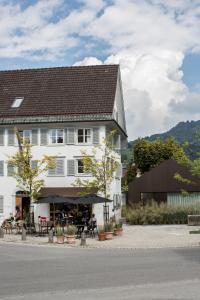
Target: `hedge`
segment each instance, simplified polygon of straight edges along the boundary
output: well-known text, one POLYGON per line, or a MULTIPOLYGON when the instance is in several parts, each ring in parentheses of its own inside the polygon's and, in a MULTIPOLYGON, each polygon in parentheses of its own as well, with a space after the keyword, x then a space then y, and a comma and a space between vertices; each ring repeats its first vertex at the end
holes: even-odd
POLYGON ((127 207, 123 207, 122 212, 122 216, 126 218, 126 222, 132 225, 142 225, 163 224, 187 224, 187 219, 188 215, 200 214, 200 205, 179 206, 169 205, 165 203, 158 204, 158 203, 153 201, 143 206, 137 206, 134 208, 127 207))

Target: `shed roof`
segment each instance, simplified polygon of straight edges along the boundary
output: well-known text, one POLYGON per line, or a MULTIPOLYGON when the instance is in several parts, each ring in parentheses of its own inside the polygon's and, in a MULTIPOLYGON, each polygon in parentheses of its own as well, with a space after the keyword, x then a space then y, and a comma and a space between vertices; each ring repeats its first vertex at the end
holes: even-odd
POLYGON ((179 192, 183 189, 189 192, 200 192, 200 178, 192 176, 190 171, 188 167, 178 163, 174 160, 170 159, 161 163, 160 165, 145 173, 140 177, 135 179, 129 184, 128 201, 130 203, 136 203, 140 201, 140 193, 170 193, 179 192), (181 182, 174 178, 175 173, 180 173, 183 177, 189 179, 194 184, 188 184, 181 182))

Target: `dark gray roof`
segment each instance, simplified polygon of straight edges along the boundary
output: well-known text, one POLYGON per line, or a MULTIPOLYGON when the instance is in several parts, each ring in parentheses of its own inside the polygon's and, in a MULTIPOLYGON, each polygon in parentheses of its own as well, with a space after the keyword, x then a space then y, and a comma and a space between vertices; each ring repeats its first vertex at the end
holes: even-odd
POLYGON ((67 67, 50 68, 17 70, 7 71, 0 71, 0 118, 10 118, 27 117, 67 115, 101 115, 111 115, 113 111, 119 65, 101 65, 99 66, 89 66, 67 67), (11 107, 16 97, 25 97, 20 107, 16 108, 11 107))

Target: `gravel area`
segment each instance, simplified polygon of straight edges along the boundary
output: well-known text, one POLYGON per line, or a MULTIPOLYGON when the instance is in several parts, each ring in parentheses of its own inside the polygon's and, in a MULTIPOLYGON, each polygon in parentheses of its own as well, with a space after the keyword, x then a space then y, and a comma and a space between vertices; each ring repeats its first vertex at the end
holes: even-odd
MULTIPOLYGON (((130 226, 126 225, 124 228, 123 237, 115 237, 111 240, 100 242, 95 238, 87 238, 87 247, 96 248, 121 248, 134 249, 159 248, 194 247, 200 245, 200 234, 189 234, 189 231, 200 229, 196 226, 178 225, 169 225, 135 226, 130 226)), ((0 243, 12 243, 33 245, 55 247, 80 247, 80 240, 78 239, 76 240, 76 244, 71 246, 65 243, 64 245, 58 245, 56 242, 56 238, 54 238, 54 244, 48 244, 48 237, 28 236, 26 241, 21 241, 21 236, 12 234, 6 234, 3 239, 0 239, 0 243)))

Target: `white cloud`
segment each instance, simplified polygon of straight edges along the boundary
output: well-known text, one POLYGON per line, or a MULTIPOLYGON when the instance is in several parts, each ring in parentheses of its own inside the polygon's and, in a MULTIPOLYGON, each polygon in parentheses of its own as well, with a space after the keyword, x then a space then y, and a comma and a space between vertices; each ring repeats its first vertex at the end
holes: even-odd
POLYGON ((0 25, 0 58, 19 57, 26 57, 34 59, 58 60, 74 47, 81 48, 74 52, 74 58, 82 50, 81 57, 85 49, 89 49, 89 45, 103 40, 108 46, 107 57, 103 62, 98 57, 86 57, 81 61, 77 61, 74 65, 82 65, 108 63, 120 63, 121 68, 125 102, 128 123, 129 137, 133 138, 162 131, 173 125, 178 121, 188 118, 199 118, 197 111, 198 93, 192 96, 182 79, 183 75, 181 69, 185 55, 190 52, 200 52, 200 0, 115 0, 111 1, 101 0, 78 0, 81 7, 68 11, 65 0, 43 0, 31 5, 24 9, 20 4, 5 1, 0 3, 0 12, 1 16, 0 25), (83 38, 87 39, 88 45, 82 46, 83 38), (62 10, 62 17, 55 18, 62 10))

